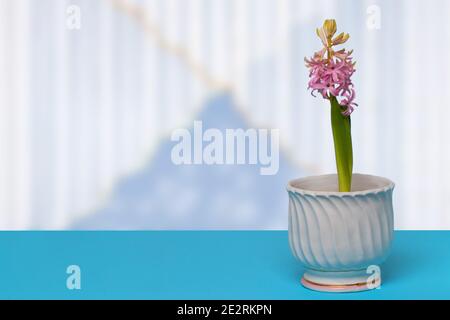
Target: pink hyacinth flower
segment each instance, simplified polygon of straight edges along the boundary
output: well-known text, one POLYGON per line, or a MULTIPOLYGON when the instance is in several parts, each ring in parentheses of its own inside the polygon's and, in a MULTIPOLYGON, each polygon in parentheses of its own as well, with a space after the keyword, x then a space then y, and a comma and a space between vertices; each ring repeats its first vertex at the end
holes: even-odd
POLYGON ((354 101, 355 97, 355 90, 351 78, 355 71, 355 64, 351 58, 352 51, 347 51, 344 49, 337 51, 333 51, 333 46, 345 43, 349 38, 348 34, 342 33, 333 39, 335 30, 318 29, 317 33, 325 47, 314 54, 310 59, 305 58, 306 65, 309 69, 309 75, 310 79, 308 84, 308 88, 314 97, 317 91, 325 99, 329 99, 333 96, 337 98, 340 105, 345 108, 342 115, 349 116, 357 105, 354 101))

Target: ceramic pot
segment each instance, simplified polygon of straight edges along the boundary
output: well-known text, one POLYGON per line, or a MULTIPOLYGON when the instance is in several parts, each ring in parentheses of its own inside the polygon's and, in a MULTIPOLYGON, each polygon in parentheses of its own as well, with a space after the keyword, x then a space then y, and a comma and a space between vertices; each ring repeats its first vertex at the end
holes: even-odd
POLYGON ((338 292, 347 292, 368 290, 377 287, 381 284, 381 272, 377 272, 380 265, 388 256, 393 238, 393 214, 392 195, 395 183, 385 178, 359 174, 353 174, 352 192, 338 193, 338 185, 337 174, 308 177, 290 181, 287 188, 289 195, 289 240, 291 249, 295 257, 299 259, 306 269, 301 282, 307 288, 319 291, 338 292))

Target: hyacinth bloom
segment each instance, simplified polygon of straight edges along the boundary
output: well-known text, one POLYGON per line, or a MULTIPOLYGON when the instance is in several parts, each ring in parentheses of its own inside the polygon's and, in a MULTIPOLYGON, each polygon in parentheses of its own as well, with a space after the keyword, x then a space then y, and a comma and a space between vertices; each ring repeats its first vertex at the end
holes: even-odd
POLYGON ((335 37, 336 29, 336 22, 333 20, 326 20, 323 27, 316 30, 317 34, 321 40, 324 47, 313 55, 310 59, 305 58, 306 65, 309 69, 310 73, 310 80, 307 87, 312 90, 312 94, 319 93, 325 100, 335 96, 344 110, 342 114, 349 116, 353 111, 356 104, 354 101, 355 97, 355 92, 351 78, 355 70, 351 55, 353 51, 347 51, 343 49, 335 51, 334 46, 345 43, 349 38, 348 34, 342 33, 335 37))
POLYGON ((320 51, 316 52, 311 58, 305 58, 306 65, 309 70, 309 78, 308 88, 313 96, 320 95, 325 99, 330 101, 331 107, 331 119, 339 184, 339 191, 343 192, 347 192, 351 191, 351 187, 353 164, 353 156, 351 134, 351 125, 350 116, 357 105, 354 101, 355 97, 355 91, 351 78, 355 71, 355 64, 352 59, 352 51, 347 51, 344 49, 336 50, 335 46, 343 44, 349 39, 349 35, 345 33, 341 33, 335 37, 337 26, 335 20, 326 20, 321 28, 317 28, 316 32, 322 43, 323 47, 320 51))

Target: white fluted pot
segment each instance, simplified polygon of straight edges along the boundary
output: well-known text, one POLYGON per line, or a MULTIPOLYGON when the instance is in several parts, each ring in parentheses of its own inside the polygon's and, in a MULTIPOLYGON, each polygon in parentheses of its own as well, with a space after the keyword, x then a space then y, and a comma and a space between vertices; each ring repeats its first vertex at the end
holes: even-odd
POLYGON ((365 290, 377 287, 381 282, 380 264, 386 259, 389 253, 393 237, 393 214, 392 195, 395 183, 387 179, 370 175, 354 174, 352 184, 352 192, 338 193, 338 186, 337 175, 326 175, 310 177, 290 181, 287 188, 289 195, 289 240, 292 252, 302 263, 307 268, 302 280, 302 284, 311 289, 322 291, 344 292, 365 290))

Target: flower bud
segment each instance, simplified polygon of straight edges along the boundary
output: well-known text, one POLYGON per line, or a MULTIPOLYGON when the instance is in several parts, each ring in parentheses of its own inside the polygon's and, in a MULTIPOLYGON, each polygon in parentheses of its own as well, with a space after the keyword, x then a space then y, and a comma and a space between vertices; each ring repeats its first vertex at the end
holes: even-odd
POLYGON ((333 37, 337 30, 337 28, 336 21, 333 19, 328 19, 326 20, 325 20, 323 25, 323 29, 327 38, 329 38, 333 37))
POLYGON ((328 47, 328 41, 326 35, 324 31, 324 29, 317 28, 316 31, 317 36, 321 39, 322 43, 325 47, 328 47))
POLYGON ((332 44, 335 45, 339 45, 345 43, 349 38, 350 37, 349 34, 341 33, 333 39, 332 44))

